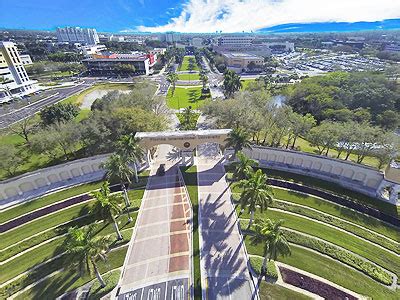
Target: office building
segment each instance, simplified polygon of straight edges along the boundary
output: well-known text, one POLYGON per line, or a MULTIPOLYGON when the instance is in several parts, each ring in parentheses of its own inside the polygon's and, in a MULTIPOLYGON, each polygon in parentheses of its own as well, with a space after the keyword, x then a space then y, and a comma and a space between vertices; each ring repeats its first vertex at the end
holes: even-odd
POLYGON ((36 92, 38 88, 36 81, 30 80, 25 69, 17 48, 13 42, 0 42, 0 103, 8 102, 12 100, 20 98, 23 96, 36 92))
POLYGON ((181 37, 179 33, 172 32, 168 32, 166 33, 161 35, 160 38, 161 41, 166 41, 168 43, 174 43, 179 42, 181 41, 181 37))
POLYGON ((139 53, 121 54, 112 53, 106 52, 107 53, 96 54, 92 55, 92 58, 82 60, 82 62, 87 68, 89 73, 93 75, 120 75, 119 69, 121 65, 129 65, 135 67, 135 74, 139 74, 148 75, 152 73, 152 67, 156 62, 156 56, 152 54, 139 53))
POLYGON ((235 72, 240 73, 246 71, 257 71, 261 70, 264 62, 264 58, 259 56, 249 54, 245 53, 224 53, 221 55, 223 55, 225 62, 228 68, 235 71, 235 72))
POLYGON ((64 28, 57 28, 56 32, 58 41, 60 43, 79 43, 87 45, 94 45, 99 43, 99 38, 96 29, 85 28, 75 27, 66 27, 64 28))
POLYGON ((192 38, 191 43, 192 46, 196 48, 200 48, 204 46, 203 43, 203 39, 198 37, 194 38, 192 38))

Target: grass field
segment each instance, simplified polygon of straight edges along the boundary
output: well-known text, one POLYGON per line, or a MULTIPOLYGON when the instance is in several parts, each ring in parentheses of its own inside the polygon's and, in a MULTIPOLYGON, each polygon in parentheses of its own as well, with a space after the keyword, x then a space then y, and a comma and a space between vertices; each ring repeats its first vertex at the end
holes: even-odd
POLYGON ((170 88, 167 95, 167 104, 169 108, 176 109, 185 108, 190 106, 194 109, 197 109, 202 106, 204 102, 208 99, 203 97, 201 91, 201 87, 196 87, 186 88, 176 87, 173 96, 172 93, 172 89, 170 88))
POLYGON ((178 71, 190 71, 189 66, 191 60, 193 67, 193 69, 191 70, 198 71, 199 71, 199 68, 197 64, 196 63, 194 56, 184 56, 183 60, 181 65, 179 66, 178 71))
POLYGON ((243 79, 241 80, 242 86, 242 90, 246 90, 248 86, 250 83, 255 81, 255 79, 243 79))
MULTIPOLYGON (((378 283, 367 276, 332 259, 311 251, 292 245, 291 246, 292 255, 284 258, 280 257, 277 260, 287 264, 329 280, 339 285, 361 294, 366 295, 375 299, 399 299, 400 295, 400 290, 393 291, 378 283)), ((252 245, 246 237, 246 245, 247 249, 250 254, 262 255, 263 251, 261 243, 257 245, 252 245)))
MULTIPOLYGON (((87 213, 92 202, 89 202, 70 207, 26 224, 0 235, 2 249, 28 237, 25 245, 17 244, 6 251, 13 255, 2 255, 2 261, 24 250, 28 251, 3 264, 0 274, 0 283, 7 281, 32 268, 40 263, 44 263, 44 265, 14 281, 0 290, 0 298, 4 295, 10 295, 55 271, 65 267, 66 263, 64 255, 52 261, 47 261, 63 251, 62 245, 66 237, 61 235, 66 233, 66 229, 74 224, 76 226, 83 226, 94 221, 93 217, 85 217, 79 221, 61 227, 60 224, 74 219, 87 213), (52 230, 49 237, 44 233, 34 238, 28 239, 34 234, 53 227, 59 225, 58 229, 52 230), (55 239, 47 243, 43 243, 49 238, 55 239), (28 249, 36 245, 36 248, 28 249)), ((21 294, 17 299, 36 299, 51 298, 78 287, 93 279, 93 276, 79 277, 75 270, 71 270, 67 269, 21 294)), ((112 246, 116 247, 127 243, 131 239, 132 228, 135 224, 137 216, 137 211, 144 193, 145 183, 147 179, 148 172, 143 172, 141 182, 135 185, 137 189, 129 190, 128 194, 131 201, 131 214, 133 221, 129 224, 127 214, 120 215, 117 220, 124 239, 120 241, 113 242, 112 246)), ((26 206, 23 211, 27 212, 55 202, 67 197, 73 196, 97 188, 100 183, 93 183, 84 185, 40 198, 26 206)), ((126 247, 110 252, 108 261, 100 264, 100 271, 103 273, 122 266, 125 257, 126 247)), ((99 235, 110 235, 115 238, 114 226, 110 224, 98 223, 98 231, 99 235)), ((14 216, 19 213, 12 210, 14 216)), ((103 292, 98 290, 99 295, 103 292)))
POLYGON ((200 80, 200 75, 198 73, 194 73, 192 74, 178 74, 178 80, 189 81, 200 80))
POLYGON ((181 167, 182 174, 189 194, 192 205, 193 211, 193 240, 194 274, 194 299, 201 299, 202 290, 201 288, 200 265, 199 235, 198 226, 198 198, 197 175, 197 169, 195 165, 191 167, 181 167))

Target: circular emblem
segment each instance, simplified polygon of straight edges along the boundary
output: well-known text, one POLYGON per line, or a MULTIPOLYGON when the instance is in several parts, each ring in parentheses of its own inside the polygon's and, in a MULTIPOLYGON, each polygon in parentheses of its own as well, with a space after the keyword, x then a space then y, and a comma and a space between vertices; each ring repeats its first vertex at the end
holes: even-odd
POLYGON ((185 142, 184 145, 185 148, 189 148, 190 147, 190 143, 189 142, 185 142))

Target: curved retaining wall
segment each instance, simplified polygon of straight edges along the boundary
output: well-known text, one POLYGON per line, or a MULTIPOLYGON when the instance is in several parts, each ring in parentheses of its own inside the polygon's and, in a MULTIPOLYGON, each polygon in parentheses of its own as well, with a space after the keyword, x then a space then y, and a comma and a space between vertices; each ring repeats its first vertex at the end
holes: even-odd
POLYGON ((384 179, 384 174, 378 170, 367 166, 346 161, 327 157, 289 150, 276 148, 253 146, 253 149, 245 149, 243 152, 251 158, 259 161, 260 165, 274 169, 293 172, 310 176, 333 182, 345 187, 365 194, 377 198, 379 189, 384 179))
POLYGON ((23 202, 50 192, 58 190, 75 185, 83 183, 101 180, 105 172, 100 167, 101 163, 105 161, 108 156, 108 154, 77 160, 27 173, 16 177, 5 180, 0 182, 0 209, 2 209, 23 202))

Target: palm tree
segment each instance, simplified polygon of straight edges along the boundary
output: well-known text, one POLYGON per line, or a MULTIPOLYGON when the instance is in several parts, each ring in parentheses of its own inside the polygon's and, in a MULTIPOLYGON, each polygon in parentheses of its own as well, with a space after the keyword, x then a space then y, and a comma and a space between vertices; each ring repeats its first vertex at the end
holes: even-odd
POLYGON ((169 73, 167 76, 167 80, 172 86, 172 97, 174 94, 176 84, 176 82, 178 79, 178 75, 175 73, 169 73))
POLYGON ((285 220, 272 221, 269 219, 264 220, 257 220, 255 223, 255 234, 252 238, 252 243, 258 244, 263 241, 264 245, 263 253, 264 251, 264 258, 261 271, 261 277, 265 275, 267 270, 267 261, 276 260, 279 255, 286 256, 291 254, 290 246, 282 231, 281 226, 285 220))
POLYGON ((242 89, 242 84, 240 78, 241 77, 234 72, 235 71, 230 70, 226 70, 224 73, 224 81, 223 85, 225 96, 228 98, 232 96, 235 92, 240 90, 241 87, 242 89))
POLYGON ((86 273, 90 274, 94 271, 97 278, 101 286, 105 287, 106 285, 99 271, 96 263, 98 259, 106 260, 106 251, 108 250, 110 243, 110 238, 106 236, 98 237, 95 236, 96 230, 95 225, 79 228, 75 227, 69 228, 67 237, 64 245, 65 251, 68 256, 66 263, 69 266, 73 266, 77 267, 80 274, 82 276, 86 273))
POLYGON ((267 177, 260 169, 251 174, 250 178, 241 180, 239 185, 243 190, 240 196, 241 214, 246 207, 247 207, 250 214, 250 220, 247 229, 250 229, 254 218, 254 214, 257 208, 262 212, 268 208, 269 204, 271 204, 273 200, 273 192, 271 187, 267 183, 267 177))
POLYGON ((122 213, 122 209, 119 204, 122 202, 122 198, 120 194, 115 194, 111 195, 109 184, 106 180, 99 191, 94 191, 89 194, 95 199, 95 203, 90 212, 95 215, 100 219, 107 223, 113 223, 117 236, 117 240, 122 240, 122 236, 118 227, 117 221, 116 220, 116 216, 122 213))
POLYGON ((200 74, 200 79, 202 82, 202 86, 203 84, 202 90, 203 92, 206 91, 206 85, 208 81, 208 78, 205 72, 203 71, 201 71, 200 74))
POLYGON ((238 161, 233 162, 232 165, 235 168, 232 177, 233 181, 239 181, 244 179, 248 179, 248 178, 253 172, 253 167, 257 166, 258 162, 254 160, 249 158, 241 152, 238 152, 237 155, 238 161))
POLYGON ((233 129, 225 140, 226 144, 226 148, 231 147, 234 149, 234 154, 233 159, 235 159, 238 152, 242 150, 244 149, 242 148, 251 148, 250 137, 250 136, 247 132, 242 129, 238 127, 233 129))
POLYGON ((117 143, 117 153, 125 160, 133 164, 134 169, 135 181, 138 182, 138 180, 137 161, 141 161, 145 153, 143 149, 140 147, 139 143, 139 139, 136 138, 132 135, 125 135, 121 137, 117 143))
POLYGON ((125 182, 128 182, 128 186, 131 182, 131 178, 134 173, 129 166, 129 161, 120 155, 118 154, 112 154, 105 163, 100 166, 106 170, 105 177, 110 180, 110 178, 117 178, 120 182, 121 187, 123 191, 127 207, 130 207, 130 202, 126 190, 125 186, 125 182))

